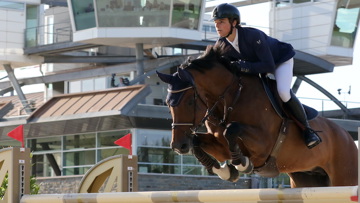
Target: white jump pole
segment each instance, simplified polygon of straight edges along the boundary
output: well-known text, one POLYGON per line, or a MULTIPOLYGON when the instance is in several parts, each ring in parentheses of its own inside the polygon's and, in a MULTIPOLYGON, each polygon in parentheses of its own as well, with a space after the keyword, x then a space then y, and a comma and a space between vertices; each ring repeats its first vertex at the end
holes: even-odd
POLYGON ((276 202, 289 203, 299 202, 304 203, 354 203, 352 197, 356 196, 358 187, 356 186, 345 186, 343 187, 322 187, 286 189, 249 189, 227 190, 205 190, 183 191, 166 191, 144 192, 128 192, 106 193, 85 193, 63 194, 26 195, 21 198, 21 203, 71 203, 86 202, 107 203, 111 203, 115 202, 120 203, 127 203, 131 202, 136 203, 171 203, 175 202, 180 203, 233 203, 272 203, 276 202))

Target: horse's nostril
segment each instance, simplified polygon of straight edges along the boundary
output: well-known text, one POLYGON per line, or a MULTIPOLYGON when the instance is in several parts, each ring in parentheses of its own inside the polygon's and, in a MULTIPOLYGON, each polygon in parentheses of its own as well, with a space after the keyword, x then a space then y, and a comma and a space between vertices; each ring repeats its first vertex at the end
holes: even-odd
POLYGON ((189 145, 187 144, 182 144, 180 145, 173 145, 171 146, 174 151, 180 154, 185 154, 189 152, 189 145))
POLYGON ((181 147, 181 151, 186 151, 188 149, 188 145, 187 144, 183 144, 181 147))

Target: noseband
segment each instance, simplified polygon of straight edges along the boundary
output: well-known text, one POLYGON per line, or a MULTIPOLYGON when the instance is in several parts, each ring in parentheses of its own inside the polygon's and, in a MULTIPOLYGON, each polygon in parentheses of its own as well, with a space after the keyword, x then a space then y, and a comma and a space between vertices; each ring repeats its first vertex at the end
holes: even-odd
POLYGON ((224 101, 224 113, 223 117, 220 121, 219 125, 225 125, 230 112, 233 110, 233 107, 239 99, 241 91, 243 86, 242 86, 240 78, 239 79, 239 84, 238 82, 239 87, 232 103, 229 107, 227 107, 225 98, 225 94, 229 91, 232 84, 237 81, 237 77, 233 76, 233 81, 224 91, 218 98, 211 108, 209 108, 204 99, 201 98, 197 91, 195 86, 192 86, 188 87, 178 90, 172 90, 168 89, 167 91, 170 93, 177 93, 186 91, 193 88, 194 90, 194 99, 195 103, 194 108, 194 118, 193 123, 172 123, 172 129, 173 129, 177 126, 192 126, 194 127, 190 129, 194 135, 200 127, 204 125, 204 124, 213 113, 216 107, 219 103, 220 101, 224 101), (197 125, 195 124, 196 110, 196 103, 198 97, 202 103, 207 107, 207 111, 205 115, 197 125))
MULTIPOLYGON (((170 93, 178 93, 186 91, 190 89, 194 89, 194 99, 195 103, 194 108, 194 119, 193 123, 174 123, 174 121, 171 125, 173 130, 176 126, 195 126, 195 122, 196 108, 196 104, 197 98, 200 98, 200 101, 205 105, 206 105, 205 101, 200 97, 195 87, 196 86, 190 86, 179 90, 172 90, 168 89, 166 90, 170 93)), ((191 128, 190 129, 193 133, 197 131, 198 128, 202 126, 206 119, 204 120, 205 117, 204 117, 198 126, 199 127, 193 128, 195 129, 191 128)))

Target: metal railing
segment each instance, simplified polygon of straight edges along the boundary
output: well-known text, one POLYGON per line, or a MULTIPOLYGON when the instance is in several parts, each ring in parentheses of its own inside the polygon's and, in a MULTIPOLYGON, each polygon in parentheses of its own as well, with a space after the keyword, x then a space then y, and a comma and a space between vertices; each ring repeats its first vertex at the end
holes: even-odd
POLYGON ((72 40, 72 30, 70 22, 63 22, 65 23, 52 24, 35 27, 25 29, 25 46, 26 48, 40 46, 50 44, 65 42, 71 42, 72 40))

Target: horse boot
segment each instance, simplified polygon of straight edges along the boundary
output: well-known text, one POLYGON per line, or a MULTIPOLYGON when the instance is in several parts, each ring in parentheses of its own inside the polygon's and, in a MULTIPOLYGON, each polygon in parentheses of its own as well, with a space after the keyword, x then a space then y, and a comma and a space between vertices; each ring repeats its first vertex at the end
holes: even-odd
POLYGON ((303 132, 304 139, 306 146, 310 149, 316 146, 323 141, 321 139, 315 131, 311 129, 307 119, 305 111, 301 103, 291 90, 291 97, 289 101, 285 102, 285 106, 290 110, 297 121, 301 123, 304 127, 303 132))

